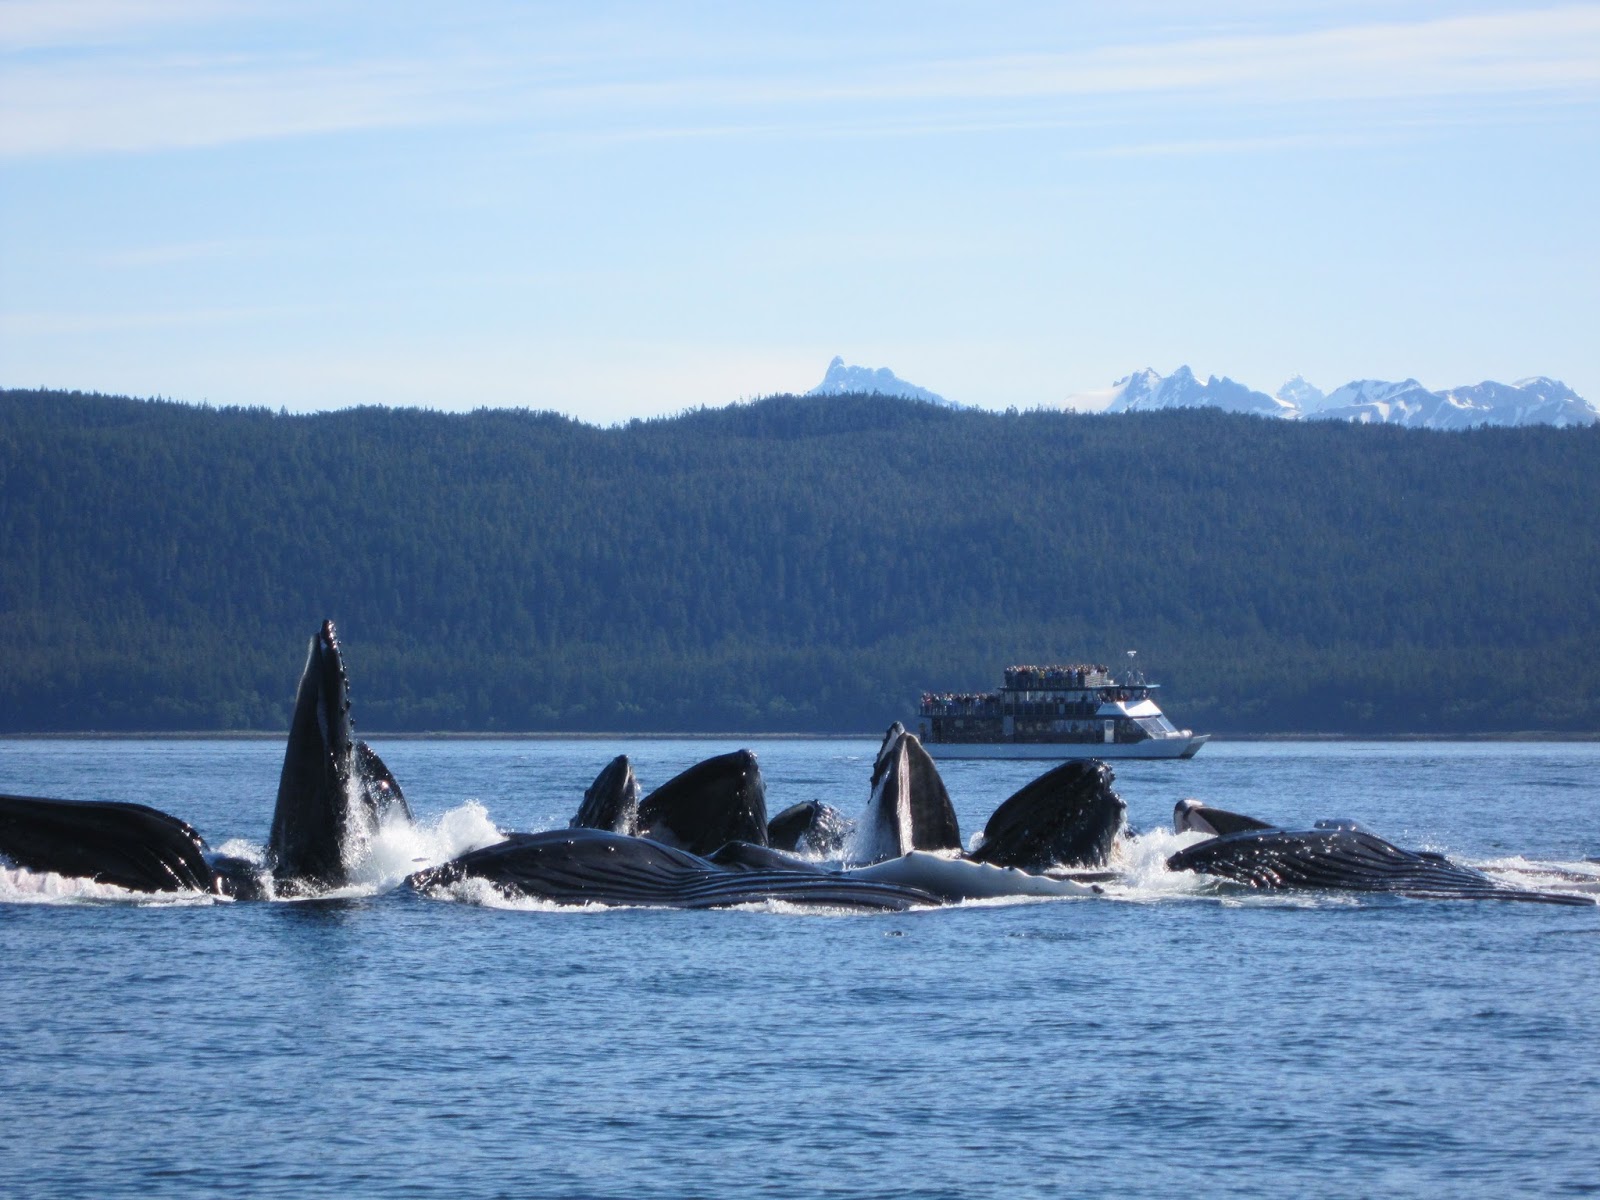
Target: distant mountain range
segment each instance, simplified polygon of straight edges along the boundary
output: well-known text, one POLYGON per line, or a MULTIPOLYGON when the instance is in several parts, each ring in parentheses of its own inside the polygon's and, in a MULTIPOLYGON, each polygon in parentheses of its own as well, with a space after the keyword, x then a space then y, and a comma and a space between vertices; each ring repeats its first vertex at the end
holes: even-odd
POLYGON ((1563 427, 1600 423, 1600 412, 1561 382, 1538 376, 1509 384, 1490 381, 1436 392, 1427 390, 1413 378, 1400 382, 1365 380, 1351 382, 1327 394, 1297 375, 1270 396, 1225 377, 1211 376, 1202 382, 1184 365, 1167 377, 1147 368, 1116 382, 1103 411, 1126 412, 1176 408, 1212 407, 1234 412, 1291 419, 1337 420, 1455 431, 1481 425, 1506 426, 1549 425, 1563 427))
MULTIPOLYGON (((1295 420, 1336 420, 1456 431, 1476 426, 1584 426, 1600 422, 1600 411, 1561 382, 1540 376, 1508 384, 1491 381, 1436 392, 1427 390, 1413 378, 1398 382, 1359 379, 1327 393, 1296 375, 1270 396, 1226 377, 1210 376, 1202 382, 1186 365, 1166 377, 1148 368, 1118 380, 1109 390, 1070 397, 1067 405, 1118 413, 1162 409, 1212 407, 1231 412, 1295 420)), ((806 395, 878 394, 916 399, 951 408, 964 408, 928 389, 902 380, 889 369, 848 365, 837 355, 829 364, 822 382, 806 395)))
POLYGON ((927 389, 902 380, 887 368, 870 368, 854 365, 846 365, 842 357, 836 355, 831 361, 821 383, 805 394, 810 395, 877 394, 915 399, 953 408, 962 407, 927 389))

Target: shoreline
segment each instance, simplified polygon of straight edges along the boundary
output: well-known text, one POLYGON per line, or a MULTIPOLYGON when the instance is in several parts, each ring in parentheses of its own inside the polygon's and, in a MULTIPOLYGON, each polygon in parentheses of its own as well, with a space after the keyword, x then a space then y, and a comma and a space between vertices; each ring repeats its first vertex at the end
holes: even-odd
MULTIPOLYGON (((838 741, 881 741, 883 733, 731 732, 547 732, 455 731, 401 732, 373 731, 362 734, 363 740, 404 741, 838 741)), ((1284 732, 1212 734, 1211 743, 1246 742, 1404 743, 1409 742, 1573 742, 1577 743, 1600 742, 1600 732, 1513 731, 1509 732, 1363 734, 1315 732, 1284 732)), ((0 741, 276 741, 286 738, 288 730, 271 731, 61 731, 0 733, 0 741)))

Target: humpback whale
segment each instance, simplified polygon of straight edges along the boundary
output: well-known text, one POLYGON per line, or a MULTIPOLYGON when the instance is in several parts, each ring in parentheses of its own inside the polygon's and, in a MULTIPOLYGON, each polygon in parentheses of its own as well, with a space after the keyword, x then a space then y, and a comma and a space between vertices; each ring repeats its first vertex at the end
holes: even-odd
MULTIPOLYGON (((310 647, 288 739, 268 847, 268 860, 278 884, 289 889, 338 886, 348 882, 348 863, 386 820, 410 820, 410 811, 398 782, 374 750, 352 738, 347 682, 332 621, 325 621, 310 647)), ((140 804, 4 796, 0 798, 0 854, 26 869, 86 878, 144 892, 196 890, 243 899, 261 899, 267 892, 257 866, 244 859, 210 854, 200 835, 181 819, 140 804)))
POLYGON ((765 846, 768 838, 764 785, 755 754, 743 749, 701 761, 657 788, 639 804, 635 831, 639 836, 698 855, 707 855, 728 842, 743 841, 765 846))
POLYGON ((961 850, 961 838, 956 813, 935 764, 914 734, 908 733, 898 721, 888 729, 874 763, 869 800, 865 813, 857 825, 852 857, 863 864, 882 861, 915 851, 961 850))
POLYGON ((981 844, 971 853, 973 860, 1037 872, 1056 867, 1096 867, 1105 865, 1116 837, 1125 824, 1126 806, 1111 788, 1115 775, 1103 761, 1091 759, 1064 762, 1023 787, 995 809, 985 827, 981 844))
POLYGON ((637 824, 639 787, 627 755, 619 755, 604 768, 585 792, 582 804, 570 823, 573 828, 592 828, 627 834, 634 833, 637 824))
POLYGON ((1198 832, 1213 836, 1274 828, 1268 823, 1248 816, 1206 806, 1194 799, 1183 799, 1176 804, 1173 817, 1173 828, 1175 833, 1198 832))
POLYGON ((831 872, 792 860, 782 862, 766 847, 750 846, 753 858, 732 850, 721 865, 691 852, 646 839, 586 827, 531 833, 511 833, 506 840, 412 875, 407 882, 422 893, 445 888, 465 878, 483 879, 508 898, 526 897, 567 905, 636 905, 681 908, 710 908, 777 900, 793 904, 897 911, 937 904, 936 898, 918 889, 831 872))
POLYGON ((775 849, 818 856, 836 854, 844 848, 852 823, 838 810, 818 800, 812 800, 792 805, 769 820, 767 827, 767 842, 775 849))
POLYGON ((1420 899, 1488 899, 1586 905, 1595 903, 1590 897, 1564 893, 1537 892, 1516 888, 1434 853, 1403 850, 1352 822, 1322 821, 1309 831, 1292 831, 1268 827, 1247 828, 1217 836, 1176 853, 1166 860, 1168 870, 1201 872, 1258 889, 1328 889, 1392 893, 1420 899))
POLYGON ((185 821, 152 807, 133 803, 58 799, 0 795, 0 856, 19 867, 39 873, 47 872, 149 893, 200 891, 240 899, 260 899, 264 894, 257 867, 245 859, 212 854, 203 838, 185 821))
POLYGON ((949 902, 1007 896, 1080 896, 1098 891, 1077 881, 1043 875, 1047 867, 1100 864, 1122 822, 1124 808, 1110 788, 1111 772, 1097 761, 1048 772, 1002 804, 990 821, 984 846, 971 855, 964 854, 956 814, 936 767, 918 739, 897 722, 888 729, 873 766, 872 790, 864 817, 857 824, 848 876, 918 887, 949 902))
POLYGON ((133 803, 66 800, 0 795, 0 855, 26 870, 84 878, 140 892, 214 891, 219 885, 205 854, 205 842, 188 823, 155 808, 133 803))
POLYGON ((372 748, 354 739, 346 673, 333 622, 326 619, 310 643, 306 664, 298 686, 267 849, 268 862, 278 885, 291 891, 328 889, 347 885, 351 867, 383 824, 392 820, 410 823, 411 812, 397 781, 372 748))

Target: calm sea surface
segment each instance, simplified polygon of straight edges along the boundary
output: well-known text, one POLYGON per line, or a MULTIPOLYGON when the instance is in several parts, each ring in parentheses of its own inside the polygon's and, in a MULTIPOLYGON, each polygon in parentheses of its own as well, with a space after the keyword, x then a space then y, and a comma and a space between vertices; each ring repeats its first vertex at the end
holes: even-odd
MULTIPOLYGON (((1600 1194, 1600 909, 1368 898, 1245 898, 1160 872, 1173 802, 1187 796, 1289 825, 1350 816, 1392 840, 1512 872, 1600 856, 1600 744, 1211 744, 1192 762, 1118 765, 1118 786, 1143 837, 1125 855, 1128 881, 1099 899, 977 905, 906 915, 823 915, 781 911, 551 911, 422 899, 391 886, 419 858, 436 860, 504 828, 564 826, 593 775, 616 752, 630 753, 645 789, 735 742, 377 741, 424 827, 409 843, 384 847, 368 882, 343 899, 292 903, 135 902, 102 890, 0 869, 0 1194, 11 1196, 309 1195, 440 1196, 1551 1196, 1600 1194)), ((145 802, 187 818, 216 846, 259 848, 269 825, 282 747, 268 742, 0 741, 0 792, 145 802)), ((860 811, 875 742, 757 741, 771 812, 810 797, 860 811)), ((1040 765, 955 762, 942 768, 967 834, 1040 765)))

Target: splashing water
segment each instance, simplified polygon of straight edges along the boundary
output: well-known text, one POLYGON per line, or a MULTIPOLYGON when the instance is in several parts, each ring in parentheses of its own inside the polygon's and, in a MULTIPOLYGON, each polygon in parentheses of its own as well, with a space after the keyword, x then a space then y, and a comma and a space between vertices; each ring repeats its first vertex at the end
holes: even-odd
MULTIPOLYGON (((350 866, 351 882, 347 886, 315 895, 316 899, 363 898, 395 889, 409 874, 503 839, 482 805, 472 801, 445 812, 433 820, 412 824, 399 819, 388 820, 362 840, 350 866)), ((206 892, 146 893, 88 879, 14 867, 0 857, 0 903, 62 904, 101 903, 152 905, 206 904, 233 901, 206 892)), ((268 900, 291 899, 277 895, 262 843, 236 836, 213 848, 211 857, 232 857, 251 863, 259 870, 268 900)))
POLYGON ((448 810, 432 821, 412 823, 398 818, 385 821, 366 842, 362 856, 350 865, 354 894, 368 895, 386 891, 398 886, 412 873, 503 840, 503 835, 490 819, 483 805, 474 800, 448 810))
POLYGON ((220 898, 207 893, 194 891, 153 893, 135 891, 81 877, 64 876, 51 872, 35 872, 24 868, 11 866, 0 857, 0 903, 60 905, 114 903, 148 905, 202 905, 217 902, 220 898))

